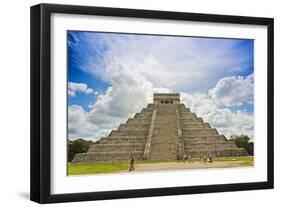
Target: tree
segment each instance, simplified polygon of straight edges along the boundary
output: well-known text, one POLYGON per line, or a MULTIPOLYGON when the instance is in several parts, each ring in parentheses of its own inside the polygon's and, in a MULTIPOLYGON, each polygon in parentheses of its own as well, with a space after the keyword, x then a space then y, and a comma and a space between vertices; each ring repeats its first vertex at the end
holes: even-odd
POLYGON ((232 135, 230 140, 233 140, 237 146, 237 147, 241 148, 245 148, 249 155, 253 155, 254 153, 254 142, 250 141, 250 139, 247 135, 243 135, 244 134, 240 135, 232 135))
POLYGON ((76 153, 82 153, 87 152, 89 148, 92 143, 92 141, 88 141, 83 139, 69 140, 68 138, 68 162, 71 162, 74 157, 76 153))

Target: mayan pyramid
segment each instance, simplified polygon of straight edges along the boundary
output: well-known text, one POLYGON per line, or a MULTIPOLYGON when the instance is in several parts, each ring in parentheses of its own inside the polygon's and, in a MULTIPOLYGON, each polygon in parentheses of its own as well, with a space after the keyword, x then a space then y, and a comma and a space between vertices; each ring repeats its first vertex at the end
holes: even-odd
POLYGON ((88 162, 119 161, 127 161, 133 157, 135 160, 172 160, 183 159, 188 157, 195 158, 201 157, 205 155, 210 155, 218 157, 239 156, 244 156, 248 155, 244 148, 238 148, 233 141, 227 140, 224 135, 220 135, 216 129, 211 128, 209 124, 204 122, 202 118, 198 117, 193 113, 185 105, 180 103, 180 94, 176 93, 171 94, 161 93, 156 93, 153 98, 153 104, 150 104, 139 113, 136 113, 133 118, 129 118, 125 124, 121 124, 117 130, 112 130, 108 137, 104 137, 91 145, 87 153, 80 153, 75 155, 73 162, 88 162))

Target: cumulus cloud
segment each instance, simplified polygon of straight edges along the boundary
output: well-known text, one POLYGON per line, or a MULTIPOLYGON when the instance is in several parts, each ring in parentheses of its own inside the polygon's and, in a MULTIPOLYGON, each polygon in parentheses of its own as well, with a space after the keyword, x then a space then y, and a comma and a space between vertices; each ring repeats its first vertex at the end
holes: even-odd
POLYGON ((82 137, 87 137, 92 136, 93 131, 97 129, 97 127, 89 122, 88 118, 88 114, 81 106, 75 105, 72 105, 68 106, 68 131, 70 139, 73 136, 77 138, 82 137))
POLYGON ((249 104, 253 103, 254 90, 253 75, 254 74, 251 74, 245 77, 240 76, 236 76, 226 77, 219 80, 215 87, 210 90, 209 91, 209 95, 214 99, 220 104, 228 106, 238 105, 242 105, 244 103, 249 103, 249 104))
POLYGON ((80 93, 91 94, 93 93, 97 95, 97 92, 93 89, 88 87, 87 84, 83 83, 79 83, 69 82, 68 85, 68 95, 74 97, 76 96, 76 93, 80 93))
MULTIPOLYGON (((126 82, 109 87, 105 94, 99 95, 97 100, 89 112, 85 112, 82 107, 76 106, 70 106, 69 111, 69 128, 70 132, 74 132, 69 136, 74 138, 79 135, 96 140, 103 136, 107 136, 110 131, 117 128, 121 123, 125 123, 128 118, 133 116, 136 112, 138 112, 148 104, 152 102, 153 93, 160 92, 164 92, 168 93, 173 91, 166 88, 155 88, 152 83, 144 80, 136 79, 137 83, 136 83, 129 87, 126 82)), ((218 129, 219 133, 224 134, 228 139, 233 134, 247 134, 249 137, 254 138, 254 118, 253 114, 242 110, 231 111, 228 107, 228 105, 223 105, 224 102, 218 102, 217 97, 212 96, 210 91, 214 91, 214 87, 207 92, 208 93, 196 92, 189 93, 183 92, 180 93, 181 97, 181 102, 183 103, 200 117, 201 117, 213 127, 218 129)))
POLYGON ((239 73, 246 67, 245 62, 249 62, 250 54, 240 49, 237 45, 241 44, 242 40, 232 40, 176 37, 129 35, 107 34, 90 34, 88 36, 89 45, 93 45, 94 55, 95 58, 88 58, 88 65, 83 67, 84 71, 100 77, 105 81, 111 83, 122 80, 123 72, 127 72, 144 77, 149 81, 157 88, 162 87, 177 91, 193 91, 195 90, 206 91, 215 84, 221 78, 239 73))
POLYGON ((108 88, 104 94, 99 94, 96 101, 91 106, 90 104, 91 109, 89 112, 85 112, 81 107, 79 108, 70 106, 70 112, 68 112, 73 114, 69 118, 71 121, 69 125, 69 130, 77 133, 69 134, 70 138, 76 138, 80 136, 96 139, 100 138, 102 136, 106 136, 112 129, 116 129, 120 124, 126 122, 127 119, 132 116, 137 112, 146 107, 147 103, 151 102, 153 94, 153 87, 151 83, 142 78, 138 76, 134 76, 134 74, 126 73, 123 77, 123 81, 119 82, 119 81, 113 83, 113 85, 108 88), (71 123, 81 122, 83 126, 81 130, 78 134, 79 126, 71 123))
POLYGON ((112 129, 114 129, 118 127, 114 121, 114 120, 103 121, 102 123, 94 124, 91 119, 92 118, 90 112, 85 111, 81 106, 75 105, 71 105, 69 106, 68 107, 68 138, 72 139, 81 138, 93 140, 97 140, 103 137, 108 135, 112 129))
POLYGON ((228 138, 234 134, 245 134, 252 138, 253 140, 254 136, 254 115, 243 110, 239 110, 233 111, 229 109, 227 105, 223 105, 223 104, 219 102, 207 93, 188 93, 182 92, 181 94, 182 102, 194 112, 199 116, 202 117, 204 121, 210 123, 211 126, 219 131, 219 133, 224 134, 228 138))
MULTIPOLYGON (((213 127, 217 127, 219 131, 227 136, 244 133, 253 137, 253 115, 242 110, 231 111, 228 106, 239 105, 253 102, 253 77, 249 76, 245 78, 233 75, 243 71, 245 62, 250 58, 248 54, 243 52, 235 47, 242 41, 235 41, 199 38, 180 38, 161 37, 149 38, 145 36, 130 35, 126 36, 117 36, 111 33, 100 37, 94 37, 90 36, 87 43, 88 51, 95 51, 81 69, 99 78, 110 85, 103 94, 98 94, 96 101, 90 105, 91 109, 88 113, 77 106, 69 106, 71 115, 69 119, 71 123, 69 125, 70 137, 75 138, 81 136, 96 139, 107 134, 138 112, 153 100, 153 92, 181 92, 181 97, 183 102, 213 127), (74 124, 80 122, 82 124, 74 124)), ((79 89, 69 89, 69 95, 75 96, 75 92, 92 93, 87 86, 76 85, 72 88, 81 88, 79 89)))

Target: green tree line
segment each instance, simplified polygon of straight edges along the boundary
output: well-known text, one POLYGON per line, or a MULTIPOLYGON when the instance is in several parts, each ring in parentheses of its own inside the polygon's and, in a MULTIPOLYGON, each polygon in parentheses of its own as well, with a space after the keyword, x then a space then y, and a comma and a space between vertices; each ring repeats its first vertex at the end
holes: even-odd
MULTIPOLYGON (((71 140, 68 139, 68 162, 71 162, 74 157, 76 153, 82 153, 87 152, 90 146, 93 142, 94 141, 89 141, 79 138, 81 139, 71 140)), ((254 142, 250 141, 250 138, 246 135, 232 135, 230 140, 233 140, 237 146, 237 147, 241 148, 245 148, 249 155, 254 155, 254 142)))
POLYGON ((87 152, 90 146, 93 142, 92 141, 88 141, 80 138, 81 139, 71 140, 68 139, 68 162, 71 162, 74 157, 76 153, 82 153, 87 152))
POLYGON ((245 148, 248 153, 248 154, 253 156, 254 154, 254 142, 249 140, 251 139, 246 135, 242 135, 244 134, 240 135, 232 135, 230 140, 233 140, 237 146, 237 147, 241 148, 245 148))

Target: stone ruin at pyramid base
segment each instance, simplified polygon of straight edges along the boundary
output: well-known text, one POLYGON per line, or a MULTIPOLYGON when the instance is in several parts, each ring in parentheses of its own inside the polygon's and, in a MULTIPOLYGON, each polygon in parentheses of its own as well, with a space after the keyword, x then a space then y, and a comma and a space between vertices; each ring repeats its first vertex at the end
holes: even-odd
POLYGON ((220 135, 216 129, 212 128, 188 108, 183 104, 180 103, 180 94, 166 94, 158 93, 154 95, 153 104, 150 104, 139 113, 135 114, 134 118, 129 118, 125 124, 121 124, 117 130, 112 130, 108 137, 104 137, 91 145, 87 153, 80 153, 76 154, 72 162, 80 162, 89 163, 106 162, 127 161, 133 158, 136 160, 172 160, 185 159, 190 156, 192 158, 199 158, 205 156, 223 157, 236 156, 247 156, 248 154, 244 148, 238 148, 233 141, 227 140, 224 135, 220 135))

